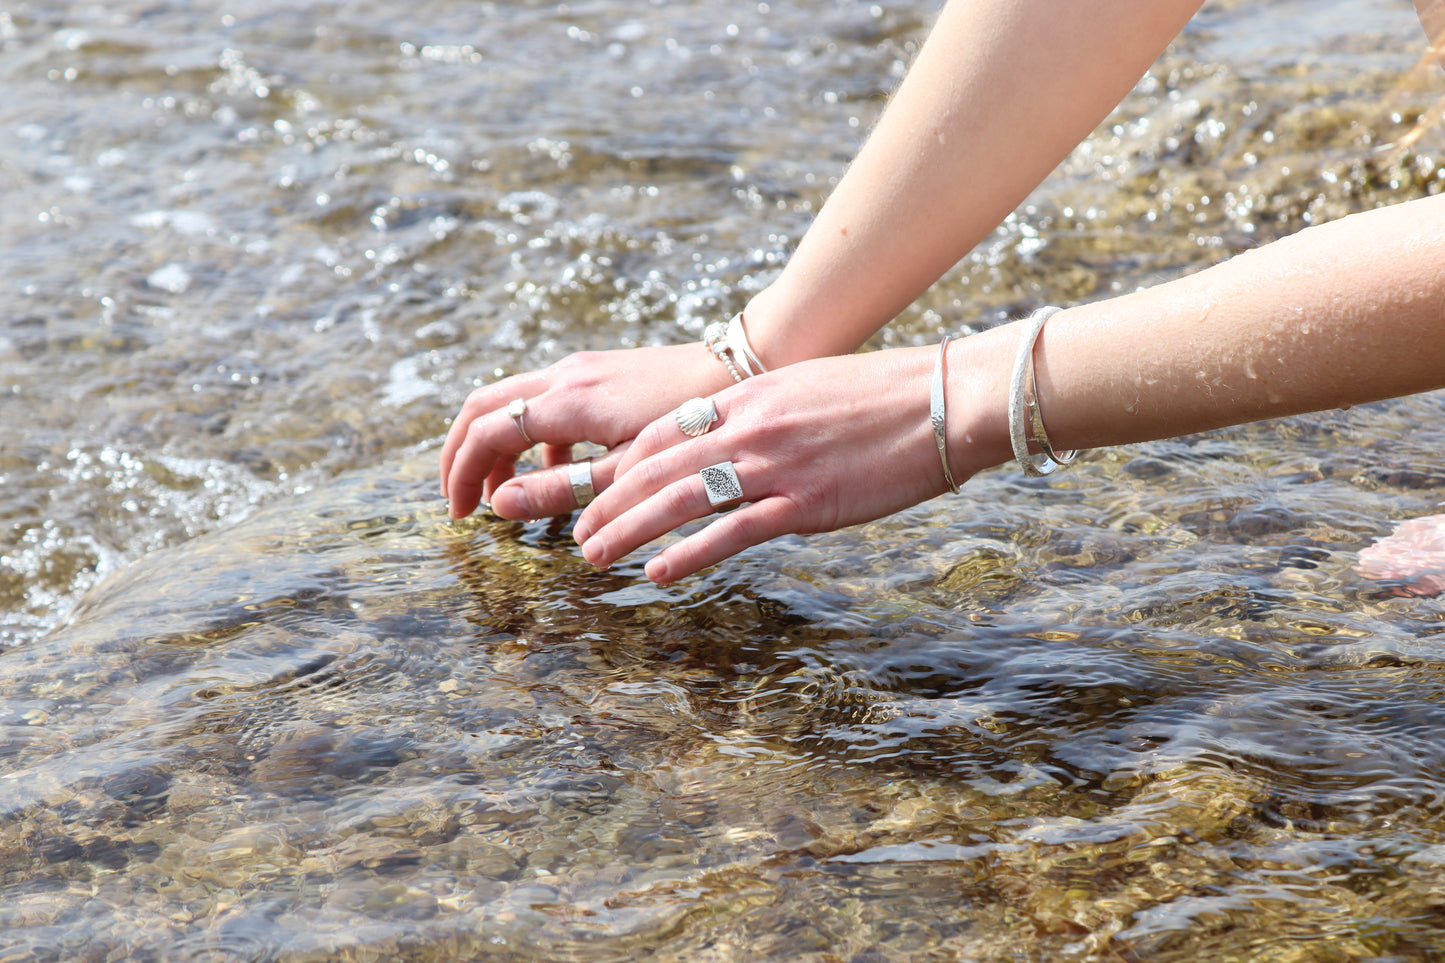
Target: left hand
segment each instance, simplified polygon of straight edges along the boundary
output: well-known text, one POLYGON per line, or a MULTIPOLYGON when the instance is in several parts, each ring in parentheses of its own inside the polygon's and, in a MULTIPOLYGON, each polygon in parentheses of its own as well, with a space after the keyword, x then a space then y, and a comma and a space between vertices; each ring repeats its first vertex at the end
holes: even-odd
POLYGON ((880 518, 942 493, 947 489, 929 419, 929 389, 934 349, 897 349, 801 362, 728 388, 713 396, 720 418, 710 431, 693 439, 682 433, 671 413, 647 425, 618 463, 611 485, 583 512, 573 530, 588 562, 603 569, 646 543, 714 511, 698 474, 703 468, 728 460, 734 464, 746 502, 651 558, 645 574, 657 583, 670 583, 754 545, 783 534, 828 531, 880 518))

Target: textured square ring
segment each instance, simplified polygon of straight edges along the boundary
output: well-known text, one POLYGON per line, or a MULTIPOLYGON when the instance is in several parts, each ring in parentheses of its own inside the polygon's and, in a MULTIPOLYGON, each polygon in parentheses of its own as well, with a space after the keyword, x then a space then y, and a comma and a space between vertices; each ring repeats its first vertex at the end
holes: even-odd
POLYGON ((699 472, 709 501, 715 511, 721 511, 734 507, 743 501, 743 493, 734 465, 730 460, 701 469, 699 472))

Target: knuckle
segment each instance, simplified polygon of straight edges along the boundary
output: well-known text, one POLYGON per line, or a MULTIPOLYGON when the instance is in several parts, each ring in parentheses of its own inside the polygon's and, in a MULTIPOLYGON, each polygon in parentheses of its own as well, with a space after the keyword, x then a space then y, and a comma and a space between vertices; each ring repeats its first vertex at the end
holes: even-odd
POLYGON ((696 508, 690 493, 684 484, 672 484, 658 494, 665 502, 664 510, 671 516, 689 517, 696 514, 696 508))
POLYGON ((476 413, 485 410, 494 405, 496 393, 496 385, 489 385, 473 389, 467 396, 462 406, 463 416, 470 414, 474 418, 476 413))
POLYGON ((479 417, 470 421, 466 428, 466 436, 468 441, 477 444, 481 444, 485 443, 487 434, 486 428, 484 423, 479 417))
POLYGON ((551 367, 552 371, 571 380, 588 376, 600 361, 600 352, 587 350, 575 352, 566 356, 554 363, 551 367))
POLYGON ((645 490, 656 492, 662 490, 671 480, 668 476, 663 460, 653 456, 640 462, 631 470, 638 473, 638 478, 645 490))
POLYGON ((653 421, 645 426, 637 435, 637 444, 643 451, 652 452, 660 451, 667 446, 663 437, 663 428, 661 422, 653 421))

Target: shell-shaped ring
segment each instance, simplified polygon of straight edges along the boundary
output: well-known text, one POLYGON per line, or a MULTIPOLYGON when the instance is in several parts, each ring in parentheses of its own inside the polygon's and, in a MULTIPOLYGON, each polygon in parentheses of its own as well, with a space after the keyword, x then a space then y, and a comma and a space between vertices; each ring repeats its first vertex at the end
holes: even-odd
POLYGON ((719 417, 715 404, 711 399, 693 398, 682 403, 676 411, 674 416, 678 428, 691 438, 705 434, 719 417))

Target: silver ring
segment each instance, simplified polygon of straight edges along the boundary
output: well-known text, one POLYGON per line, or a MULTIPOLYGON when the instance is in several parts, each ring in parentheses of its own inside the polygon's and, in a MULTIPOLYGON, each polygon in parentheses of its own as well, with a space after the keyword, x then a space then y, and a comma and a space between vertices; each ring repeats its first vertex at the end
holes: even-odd
POLYGON ((523 419, 527 409, 527 404, 525 398, 516 398, 509 403, 506 410, 507 414, 512 418, 517 429, 525 441, 530 445, 535 444, 525 430, 523 419))
POLYGON ((699 472, 709 501, 715 511, 723 511, 742 502, 744 496, 734 465, 730 460, 701 469, 699 472))
POLYGON ((580 462, 573 462, 569 464, 568 469, 569 480, 579 509, 585 507, 596 498, 592 477, 592 462, 590 458, 580 462))
POLYGON ((697 437, 707 432, 719 416, 714 402, 710 399, 693 398, 684 402, 675 412, 675 420, 679 429, 691 437, 697 437))

